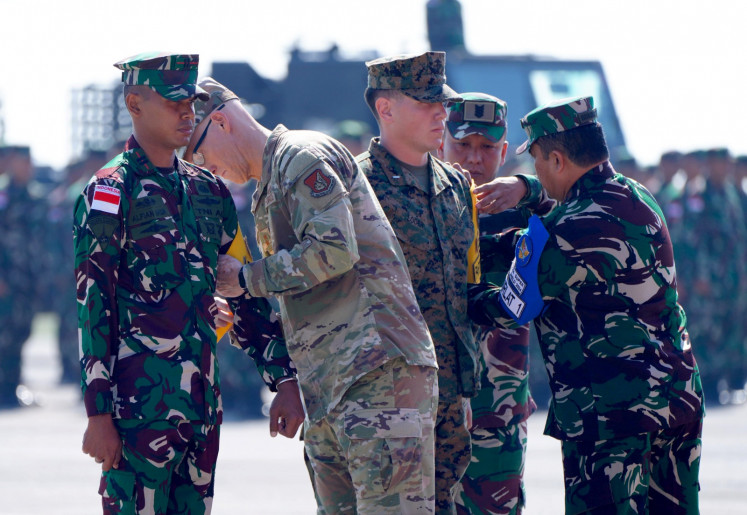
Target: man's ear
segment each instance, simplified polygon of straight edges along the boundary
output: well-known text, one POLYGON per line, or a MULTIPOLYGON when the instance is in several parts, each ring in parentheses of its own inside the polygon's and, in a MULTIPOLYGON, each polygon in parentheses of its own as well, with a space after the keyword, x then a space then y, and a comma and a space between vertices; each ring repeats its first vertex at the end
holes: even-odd
POLYGON ((557 150, 550 151, 549 159, 549 163, 555 172, 562 173, 565 168, 567 164, 567 157, 561 152, 557 150))
POLYGON ((507 153, 508 145, 508 141, 504 140, 502 147, 499 166, 503 166, 505 163, 505 161, 507 153))
POLYGON ((140 116, 142 112, 142 103, 144 99, 142 96, 136 93, 129 93, 125 98, 125 105, 132 117, 136 117, 140 116))
POLYGON ((393 119, 392 104, 393 104, 390 98, 382 96, 376 99, 374 106, 379 116, 379 119, 383 122, 389 122, 393 119))

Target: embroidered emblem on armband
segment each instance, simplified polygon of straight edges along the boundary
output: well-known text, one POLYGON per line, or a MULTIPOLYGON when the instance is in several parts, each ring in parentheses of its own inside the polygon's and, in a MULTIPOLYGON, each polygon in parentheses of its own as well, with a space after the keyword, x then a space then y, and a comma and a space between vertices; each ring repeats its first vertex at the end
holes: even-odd
POLYGON ((539 289, 538 274, 539 260, 549 235, 540 219, 535 215, 530 218, 528 229, 520 238, 516 246, 514 260, 501 289, 500 301, 505 310, 512 316, 516 322, 522 325, 539 315, 544 307, 544 303, 539 289))

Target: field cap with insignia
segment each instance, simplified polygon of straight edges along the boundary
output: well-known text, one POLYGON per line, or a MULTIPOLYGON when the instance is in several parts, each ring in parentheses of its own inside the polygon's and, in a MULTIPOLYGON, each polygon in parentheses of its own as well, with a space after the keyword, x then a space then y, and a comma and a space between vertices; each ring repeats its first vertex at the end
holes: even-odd
POLYGON ((461 102, 461 97, 446 84, 445 65, 445 52, 436 52, 430 51, 419 55, 412 54, 383 57, 365 63, 368 69, 368 88, 375 90, 398 90, 417 101, 430 103, 450 101, 455 102, 461 102))
POLYGON ((593 97, 571 97, 554 101, 534 109, 521 119, 521 125, 528 135, 528 139, 516 150, 516 154, 520 154, 527 150, 540 137, 565 131, 596 122, 597 112, 594 106, 593 97))
POLYGON ((146 85, 169 101, 179 101, 196 97, 207 99, 208 94, 197 85, 199 56, 195 54, 173 55, 163 53, 151 52, 136 55, 122 60, 113 65, 122 71, 122 80, 125 85, 146 85))
POLYGON ((447 106, 448 114, 446 125, 452 137, 456 140, 460 140, 472 134, 477 134, 483 136, 494 143, 499 142, 506 132, 506 123, 507 107, 506 102, 496 97, 481 93, 468 92, 460 94, 464 101, 460 103, 451 103, 447 106))
POLYGON ((197 125, 214 111, 221 108, 222 105, 231 100, 240 100, 238 96, 226 87, 211 77, 207 77, 199 81, 198 86, 207 93, 208 98, 199 98, 194 102, 195 120, 195 125, 197 125))

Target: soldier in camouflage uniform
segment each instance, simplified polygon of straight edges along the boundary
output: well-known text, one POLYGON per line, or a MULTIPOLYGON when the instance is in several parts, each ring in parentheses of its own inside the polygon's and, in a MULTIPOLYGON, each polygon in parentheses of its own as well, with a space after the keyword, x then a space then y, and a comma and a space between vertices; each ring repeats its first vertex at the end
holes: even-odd
MULTIPOLYGON (((82 450, 103 465, 100 492, 105 513, 210 513, 222 412, 217 360, 214 292, 219 254, 227 252, 237 231, 236 212, 230 194, 219 178, 176 157, 175 149, 188 143, 194 127, 193 99, 208 96, 196 86, 198 55, 168 55, 151 53, 138 55, 114 64, 123 71, 125 102, 133 120, 133 133, 123 152, 93 175, 75 204, 73 227, 84 405, 89 417, 82 450)), ((269 319, 269 307, 264 299, 230 299, 235 316, 234 341, 254 359, 268 386, 278 389, 270 431, 276 431, 277 418, 283 418, 290 428, 280 432, 291 438, 304 418, 296 385, 285 381, 295 375, 277 324, 269 319)))
POLYGON ((314 131, 290 131, 281 125, 270 131, 259 124, 242 106, 235 94, 208 77, 199 84, 211 94, 210 100, 196 104, 202 120, 184 156, 235 182, 259 181, 253 201, 257 238, 263 258, 243 266, 233 258, 221 258, 218 279, 218 291, 229 296, 246 292, 252 297, 274 296, 279 302, 289 352, 297 368, 307 416, 303 432, 305 447, 312 469, 319 513, 336 514, 346 512, 366 514, 433 513, 434 500, 433 433, 437 400, 436 359, 430 335, 418 308, 400 246, 374 194, 349 151, 336 140, 314 131))
MULTIPOLYGON (((461 514, 521 514, 525 504, 523 477, 527 437, 527 419, 537 408, 529 392, 528 357, 530 331, 528 324, 514 329, 481 327, 477 337, 480 347, 481 388, 476 396, 471 399, 472 423, 470 430, 472 443, 472 459, 456 491, 457 512, 461 514)), ((498 177, 507 152, 507 104, 495 97, 481 93, 461 93, 464 102, 449 104, 445 137, 438 154, 441 160, 457 164, 467 170, 477 186, 483 186, 498 177)), ((492 246, 494 236, 514 227, 525 228, 531 214, 527 208, 479 215, 481 270, 481 278, 501 285, 507 271, 504 261, 492 246)))
MULTIPOLYGON (((634 181, 615 172, 608 160, 609 152, 590 96, 559 100, 531 111, 521 122, 530 137, 516 152, 530 151, 538 177, 547 194, 560 203, 547 215, 530 217, 528 230, 518 232, 514 259, 503 286, 481 284, 470 286, 470 313, 477 321, 515 327, 534 319, 553 394, 545 433, 561 440, 565 482, 566 513, 698 513, 698 499, 702 420, 704 413, 700 378, 685 327, 685 315, 677 300, 674 259, 664 216, 649 192, 634 181)), ((530 206, 541 197, 533 185, 525 204, 530 206)), ((524 177, 530 186, 536 178, 524 177)))
POLYGON ((423 313, 435 345, 439 368, 439 404, 436 431, 436 488, 438 513, 455 513, 454 492, 470 460, 470 436, 465 424, 465 411, 461 399, 474 396, 477 390, 477 356, 479 351, 467 313, 468 251, 476 235, 472 214, 472 205, 468 182, 462 174, 429 154, 437 150, 442 140, 446 115, 443 101, 460 101, 460 97, 445 84, 445 53, 428 52, 423 55, 386 57, 368 62, 368 87, 364 95, 379 125, 381 136, 372 139, 368 151, 358 156, 357 160, 372 186, 403 248, 420 309, 423 313))
POLYGON ((731 391, 744 389, 745 367, 743 322, 747 300, 743 292, 747 286, 747 263, 744 258, 747 251, 747 227, 739 195, 734 179, 734 161, 726 148, 717 148, 706 151, 705 185, 700 194, 703 205, 698 217, 693 217, 687 229, 696 236, 694 283, 696 290, 699 321, 703 328, 695 351, 701 370, 707 401, 726 403, 730 401, 731 391))
POLYGON ((34 171, 29 146, 9 146, 1 148, 0 167, 4 172, 0 177, 0 225, 3 229, 3 244, 0 253, 0 407, 19 407, 16 391, 21 382, 22 356, 22 347, 30 335, 34 316, 40 310, 40 302, 47 297, 40 289, 39 273, 32 264, 38 262, 43 251, 44 199, 33 188, 34 171))

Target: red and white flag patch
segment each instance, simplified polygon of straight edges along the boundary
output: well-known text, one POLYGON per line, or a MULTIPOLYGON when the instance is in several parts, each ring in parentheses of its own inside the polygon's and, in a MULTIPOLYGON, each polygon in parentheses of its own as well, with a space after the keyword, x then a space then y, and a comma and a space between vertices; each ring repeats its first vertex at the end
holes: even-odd
POLYGON ((104 185, 97 185, 94 192, 93 201, 91 205, 91 210, 100 210, 108 213, 115 214, 118 212, 121 198, 121 193, 117 188, 104 185))

